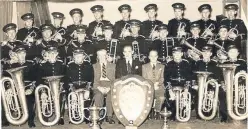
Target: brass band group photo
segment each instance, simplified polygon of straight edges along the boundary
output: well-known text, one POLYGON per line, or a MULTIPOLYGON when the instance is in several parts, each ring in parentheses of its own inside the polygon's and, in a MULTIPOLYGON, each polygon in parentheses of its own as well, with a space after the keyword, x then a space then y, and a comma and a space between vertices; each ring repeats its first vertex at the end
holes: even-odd
POLYGON ((144 11, 147 15, 147 20, 141 21, 131 17, 132 5, 122 4, 115 11, 119 11, 122 19, 113 23, 104 18, 104 5, 95 5, 90 8, 92 14, 86 14, 79 8, 75 8, 68 12, 73 23, 66 27, 62 26, 66 15, 61 12, 51 12, 52 22, 45 23, 40 26, 34 26, 35 15, 31 12, 27 12, 21 16, 25 27, 21 28, 15 23, 9 23, 2 27, 2 31, 6 34, 7 39, 1 42, 1 100, 2 126, 8 126, 12 125, 19 126, 28 123, 29 128, 35 128, 38 121, 44 126, 63 125, 67 123, 76 125, 81 124, 89 124, 92 129, 100 129, 102 123, 113 124, 123 124, 128 129, 134 129, 139 126, 145 121, 153 120, 164 121, 163 129, 167 129, 169 121, 186 122, 195 119, 210 121, 219 116, 218 120, 222 123, 228 123, 232 120, 241 121, 248 118, 248 81, 246 53, 247 45, 247 28, 244 21, 237 17, 240 7, 236 4, 228 4, 224 6, 225 15, 218 15, 215 20, 211 20, 211 14, 214 9, 207 3, 200 5, 197 10, 201 16, 199 20, 193 21, 183 16, 187 6, 178 2, 171 5, 170 10, 174 10, 174 16, 168 22, 157 19, 157 15, 167 15, 157 13, 159 6, 153 2, 144 7, 144 11), (94 15, 95 20, 86 25, 82 22, 85 15, 94 15), (195 117, 191 114, 195 112, 195 117))

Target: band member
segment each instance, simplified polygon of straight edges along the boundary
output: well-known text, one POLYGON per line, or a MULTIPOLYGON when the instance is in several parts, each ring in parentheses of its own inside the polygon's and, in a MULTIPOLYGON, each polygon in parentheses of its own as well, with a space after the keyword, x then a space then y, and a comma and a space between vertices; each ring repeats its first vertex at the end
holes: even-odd
POLYGON ((159 118, 162 107, 162 103, 163 104, 165 99, 164 94, 165 93, 164 88, 164 65, 160 64, 157 59, 158 59, 158 52, 156 50, 152 50, 149 52, 149 56, 150 62, 146 64, 142 65, 142 76, 146 79, 151 80, 154 84, 155 94, 155 106, 154 111, 156 112, 156 116, 157 120, 159 118))
POLYGON ((173 86, 171 87, 178 86, 184 87, 186 84, 186 82, 191 81, 191 66, 189 62, 187 60, 183 59, 182 60, 183 55, 182 48, 180 47, 174 47, 173 50, 172 57, 173 55, 173 60, 169 62, 168 63, 165 67, 164 74, 164 82, 168 83, 166 90, 166 94, 169 96, 166 96, 166 103, 169 103, 166 105, 169 111, 170 109, 172 112, 171 120, 175 120, 176 107, 175 106, 175 99, 173 93, 173 91, 169 88, 168 87, 173 86))
MULTIPOLYGON (((68 26, 67 27, 67 34, 65 34, 71 38, 68 39, 72 38, 73 39, 77 38, 76 35, 76 30, 78 26, 82 26, 83 25, 82 23, 82 19, 84 15, 82 10, 78 8, 73 8, 75 9, 72 9, 69 13, 73 20, 73 24, 68 26)), ((85 24, 84 26, 86 26, 85 24)))
POLYGON ((94 5, 96 6, 91 7, 91 10, 94 15, 95 19, 96 20, 90 23, 89 22, 89 26, 87 32, 87 36, 92 40, 96 40, 103 35, 102 29, 103 25, 108 24, 110 24, 110 21, 106 20, 103 19, 103 13, 104 9, 103 6, 99 5, 94 5))
POLYGON ((156 19, 157 15, 157 12, 158 8, 156 4, 150 4, 146 6, 145 6, 144 10, 147 12, 148 16, 148 20, 144 21, 143 21, 142 25, 141 30, 142 35, 145 36, 146 39, 152 39, 152 40, 156 38, 157 37, 159 37, 159 35, 157 31, 157 27, 162 24, 163 24, 163 22, 159 20, 156 19))
POLYGON ((217 33, 217 29, 218 29, 216 21, 210 19, 212 11, 212 9, 211 5, 207 4, 201 4, 203 5, 199 6, 198 10, 200 13, 202 18, 199 20, 195 22, 198 23, 200 27, 201 32, 200 33, 201 37, 206 38, 208 38, 208 36, 212 37, 213 36, 217 33), (203 33, 204 31, 204 35, 203 33))
POLYGON ((24 22, 25 27, 18 30, 17 37, 17 39, 23 41, 25 43, 29 43, 27 44, 33 43, 38 39, 42 36, 41 35, 39 29, 39 28, 34 26, 34 14, 30 13, 27 13, 23 15, 22 14, 21 18, 24 22))
POLYGON ((15 47, 12 51, 10 51, 11 58, 14 60, 18 60, 13 62, 17 62, 15 63, 10 63, 8 67, 10 67, 7 69, 20 67, 22 66, 26 66, 23 72, 23 77, 25 88, 25 92, 27 101, 28 111, 29 116, 28 119, 28 125, 30 128, 35 127, 34 121, 35 113, 35 109, 34 105, 35 103, 34 88, 35 90, 36 77, 34 73, 36 69, 35 62, 31 60, 26 60, 26 51, 24 46, 17 46, 19 47, 15 47))
POLYGON ((124 41, 121 41, 120 47, 123 48, 123 46, 130 45, 133 47, 134 55, 133 53, 134 59, 138 59, 142 62, 144 62, 144 58, 145 59, 148 52, 147 53, 148 48, 147 50, 147 44, 145 40, 145 37, 142 35, 140 35, 140 30, 141 22, 138 20, 132 19, 134 20, 130 20, 129 23, 131 26, 131 36, 127 36, 124 41))
POLYGON ((172 38, 168 37, 168 33, 167 26, 166 24, 162 24, 158 26, 159 38, 153 41, 153 42, 149 48, 150 50, 154 49, 158 51, 158 56, 159 56, 158 60, 162 63, 164 64, 172 60, 172 50, 175 45, 176 47, 175 41, 174 43, 174 38, 172 38))
POLYGON ((126 39, 124 38, 131 35, 130 30, 130 26, 129 22, 131 13, 132 11, 131 6, 127 4, 124 4, 120 6, 119 7, 118 9, 121 14, 122 18, 122 20, 120 20, 115 23, 113 32, 114 32, 113 34, 116 39, 122 39, 120 40, 126 39))
POLYGON ((168 27, 169 35, 173 37, 177 37, 179 38, 184 37, 189 33, 190 27, 190 21, 187 19, 186 19, 183 17, 185 9, 185 5, 182 3, 174 3, 172 6, 174 9, 175 18, 171 19, 168 23, 168 27))
MULTIPOLYGON (((63 63, 63 61, 58 59, 58 51, 57 47, 51 46, 47 46, 42 52, 43 57, 43 61, 41 62, 40 63, 38 67, 38 75, 37 80, 38 86, 47 83, 43 80, 42 79, 43 77, 54 76, 64 75, 65 73, 65 66, 63 63)), ((59 98, 61 99, 60 102, 61 106, 60 112, 61 110, 60 116, 61 114, 58 124, 63 125, 64 123, 63 116, 64 118, 64 114, 65 108, 64 110, 64 106, 66 98, 65 100, 65 95, 68 90, 68 86, 67 88, 64 84, 63 86, 64 81, 64 77, 61 81, 60 85, 62 85, 63 89, 61 95, 62 97, 59 98)))
POLYGON ((123 51, 124 59, 121 59, 117 61, 116 66, 116 72, 115 74, 117 79, 130 74, 136 74, 141 76, 142 74, 142 65, 139 60, 135 60, 132 55, 133 55, 134 51, 133 52, 133 47, 129 45, 127 45, 123 47, 123 51))
POLYGON ((96 64, 93 64, 94 72, 94 82, 93 86, 94 92, 95 105, 98 107, 103 107, 104 101, 104 96, 106 96, 106 100, 107 114, 106 121, 110 123, 108 124, 114 124, 115 122, 113 119, 113 112, 111 100, 111 90, 110 92, 111 85, 113 85, 115 78, 115 66, 117 65, 108 62, 107 59, 107 51, 103 49, 97 51, 97 55, 98 61, 96 64))
POLYGON ((73 52, 76 48, 80 48, 84 50, 87 55, 91 57, 90 59, 93 59, 90 61, 94 61, 95 60, 93 56, 94 51, 94 47, 91 40, 87 40, 86 37, 86 26, 80 26, 76 29, 76 33, 77 37, 75 41, 74 39, 71 43, 69 43, 67 51, 67 57, 69 61, 72 61, 73 52))
POLYGON ((247 35, 247 29, 245 25, 243 20, 235 18, 237 17, 237 12, 239 8, 238 5, 234 4, 229 4, 225 6, 225 9, 227 14, 227 18, 222 20, 221 23, 221 25, 226 25, 228 28, 228 30, 233 29, 235 29, 239 32, 232 31, 228 33, 230 34, 228 34, 231 39, 235 39, 239 36, 241 36, 241 39, 246 39, 247 35))
POLYGON ((7 24, 4 26, 2 30, 4 31, 7 36, 8 39, 7 40, 2 42, 1 45, 1 59, 2 61, 6 61, 10 59, 9 55, 9 51, 15 48, 15 47, 23 44, 22 41, 18 40, 16 40, 16 32, 17 34, 16 30, 17 28, 16 24, 12 23, 8 23, 10 24, 7 24))

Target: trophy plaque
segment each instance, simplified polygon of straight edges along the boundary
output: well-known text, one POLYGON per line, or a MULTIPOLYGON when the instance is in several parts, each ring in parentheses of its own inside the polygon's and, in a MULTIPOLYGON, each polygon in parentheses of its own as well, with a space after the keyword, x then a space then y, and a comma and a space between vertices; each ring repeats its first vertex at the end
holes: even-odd
POLYGON ((113 87, 111 89, 111 97, 113 109, 116 116, 119 120, 125 127, 127 129, 136 129, 142 124, 149 114, 152 106, 154 93, 154 89, 153 84, 151 81, 147 80, 140 76, 136 75, 128 75, 116 80, 113 87))

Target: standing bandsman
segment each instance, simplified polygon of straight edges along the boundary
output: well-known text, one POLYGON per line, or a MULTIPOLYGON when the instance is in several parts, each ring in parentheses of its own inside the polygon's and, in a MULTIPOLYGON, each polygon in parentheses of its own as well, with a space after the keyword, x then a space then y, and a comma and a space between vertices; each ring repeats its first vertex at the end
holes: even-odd
POLYGON ((168 23, 168 27, 169 35, 173 37, 178 37, 179 39, 188 35, 186 34, 189 33, 190 27, 190 21, 187 19, 186 19, 183 17, 185 9, 185 5, 182 3, 174 3, 172 6, 174 10, 175 18, 171 19, 168 23))
POLYGON ((176 47, 175 41, 174 43, 174 38, 168 37, 168 33, 167 26, 166 24, 162 24, 158 26, 159 38, 158 38, 155 40, 153 42, 150 46, 149 48, 150 50, 154 49, 158 51, 158 56, 159 56, 158 60, 163 64, 164 64, 172 60, 172 50, 175 45, 176 47))
POLYGON ((120 20, 115 23, 113 32, 114 38, 118 39, 123 40, 126 38, 124 37, 130 36, 131 32, 130 34, 130 26, 129 22, 131 13, 132 11, 131 6, 127 4, 124 4, 120 6, 119 7, 118 9, 121 14, 122 18, 122 20, 120 20))
POLYGON ((153 40, 157 37, 159 37, 158 30, 157 32, 157 27, 162 24, 163 24, 163 22, 159 20, 156 19, 157 15, 157 12, 158 8, 156 4, 148 4, 144 9, 148 15, 148 20, 144 21, 143 21, 141 29, 141 34, 147 39, 153 40))
POLYGON ((82 23, 82 19, 84 15, 82 10, 78 8, 73 8, 75 9, 72 9, 69 13, 73 20, 73 24, 68 26, 67 27, 67 34, 66 34, 68 37, 67 41, 68 40, 75 39, 76 37, 76 31, 77 27, 84 25, 82 23))
POLYGON ((102 38, 100 37, 104 35, 103 34, 102 27, 106 24, 110 24, 110 21, 106 20, 103 19, 103 14, 104 10, 103 6, 99 5, 94 5, 96 6, 91 7, 91 10, 94 15, 95 19, 96 20, 90 23, 89 24, 87 32, 87 36, 93 41, 93 40, 96 41, 98 40, 96 39, 102 38))
POLYGON ((103 107, 104 103, 104 96, 106 96, 106 100, 107 114, 106 121, 110 123, 108 124, 114 124, 115 122, 113 119, 113 111, 111 101, 111 93, 110 89, 114 82, 115 78, 115 66, 117 65, 108 62, 107 59, 107 51, 103 49, 101 49, 97 51, 97 55, 98 61, 97 63, 93 65, 94 71, 94 84, 93 84, 95 104, 98 107, 103 107))
POLYGON ((200 35, 203 37, 201 38, 210 38, 214 36, 217 32, 217 28, 218 29, 216 21, 210 19, 212 10, 211 5, 207 4, 201 4, 203 5, 199 6, 198 10, 201 14, 201 17, 203 17, 199 20, 195 22, 198 23, 200 27, 201 33, 200 31, 200 35), (204 35, 203 33, 204 31, 204 35))

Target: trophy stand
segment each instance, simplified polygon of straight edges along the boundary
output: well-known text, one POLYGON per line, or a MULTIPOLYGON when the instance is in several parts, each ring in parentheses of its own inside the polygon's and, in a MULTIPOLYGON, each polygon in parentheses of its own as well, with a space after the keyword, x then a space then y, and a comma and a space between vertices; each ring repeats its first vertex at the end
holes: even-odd
POLYGON ((164 117, 164 122, 162 128, 163 129, 169 129, 169 125, 167 123, 167 117, 171 116, 172 113, 169 111, 168 112, 166 107, 163 109, 165 110, 159 113, 164 117))
POLYGON ((84 108, 84 110, 88 110, 90 113, 90 114, 89 118, 85 117, 87 120, 92 121, 92 124, 90 125, 91 127, 91 129, 102 129, 98 123, 98 121, 101 121, 106 115, 106 107, 101 107, 103 108, 99 107, 93 106, 94 107, 84 108), (104 114, 101 118, 99 112, 102 110, 104 110, 105 113, 104 114))

